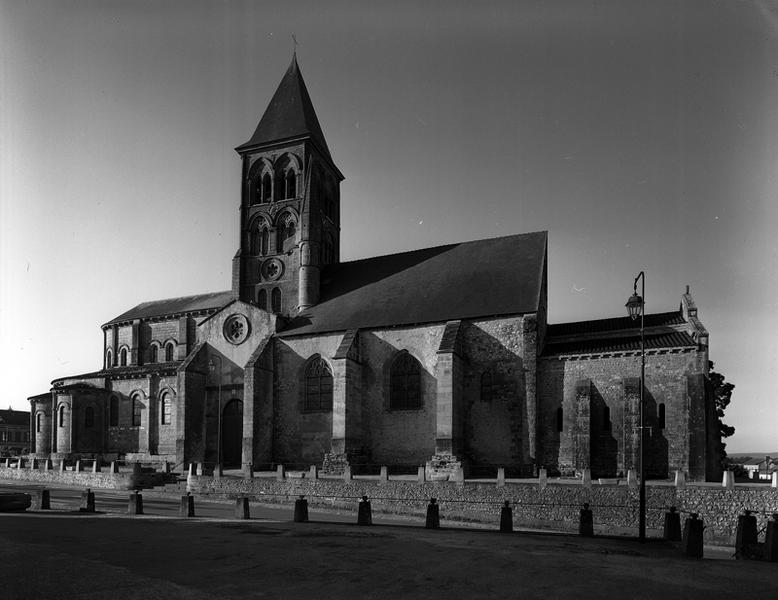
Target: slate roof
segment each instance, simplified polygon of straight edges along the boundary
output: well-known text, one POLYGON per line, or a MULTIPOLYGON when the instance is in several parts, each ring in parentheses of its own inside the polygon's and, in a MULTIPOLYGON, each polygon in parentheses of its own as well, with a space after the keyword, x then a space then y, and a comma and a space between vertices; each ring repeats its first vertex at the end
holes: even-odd
POLYGON ((204 310, 217 309, 222 307, 234 299, 232 291, 217 292, 146 302, 140 304, 123 313, 104 324, 105 325, 137 319, 204 310))
MULTIPOLYGON (((544 356, 570 354, 592 354, 610 352, 628 352, 640 350, 640 321, 627 316, 614 318, 549 325, 546 334, 546 342, 542 353, 544 356)), ((686 323, 681 311, 675 311, 645 315, 645 349, 697 347, 697 343, 683 327, 686 323)))
POLYGON ((304 136, 310 137, 331 163, 332 159, 295 56, 271 100, 251 138, 243 144, 237 147, 235 151, 242 152, 269 143, 304 136))
POLYGON ((320 302, 292 320, 279 336, 283 336, 447 321, 460 319, 529 313, 538 311, 546 256, 547 232, 531 233, 441 246, 332 265, 323 269, 320 302))
MULTIPOLYGON (((592 354, 610 352, 640 351, 640 337, 639 332, 636 336, 612 338, 602 338, 587 340, 580 340, 556 343, 552 340, 548 340, 544 348, 543 355, 578 354, 592 354)), ((645 333, 645 346, 646 350, 662 348, 692 347, 696 348, 697 344, 687 332, 653 334, 645 333)))
MULTIPOLYGON (((549 324, 547 330, 547 336, 580 335, 619 330, 631 329, 640 327, 640 319, 633 320, 628 316, 619 317, 559 324, 549 324)), ((644 323, 645 328, 663 326, 683 325, 685 321, 680 311, 645 314, 644 323)))

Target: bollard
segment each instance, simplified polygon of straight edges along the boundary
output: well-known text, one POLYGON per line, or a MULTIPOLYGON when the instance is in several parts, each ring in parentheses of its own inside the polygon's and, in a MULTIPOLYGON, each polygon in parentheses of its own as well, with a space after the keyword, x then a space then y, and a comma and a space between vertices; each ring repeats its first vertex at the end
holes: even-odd
POLYGON ((66 470, 66 462, 64 458, 60 460, 59 465, 59 471, 61 472, 65 472, 66 470))
POLYGON ((425 528, 430 529, 440 529, 439 508, 436 498, 431 498, 427 510, 425 525, 425 528))
POLYGON ((213 477, 218 479, 222 477, 223 475, 223 468, 221 464, 218 464, 214 466, 213 477))
POLYGON ((388 467, 386 466, 381 466, 380 468, 379 481, 384 482, 388 482, 388 467))
POLYGON ((77 459, 75 463, 74 471, 77 472, 81 472, 83 471, 83 467, 82 462, 80 459, 77 459))
POLYGON ((680 513, 678 513, 675 506, 671 506, 668 512, 665 513, 663 538, 668 541, 682 541, 682 535, 680 519, 680 513))
POLYGON ((195 514, 194 498, 188 491, 186 495, 181 497, 180 507, 179 512, 179 516, 187 518, 190 517, 194 517, 195 514))
POLYGON ((311 465, 310 468, 309 473, 309 477, 312 479, 318 479, 319 474, 317 465, 311 465))
POLYGON ((730 490, 734 489, 734 475, 733 471, 728 470, 723 472, 722 487, 730 490))
POLYGON ((134 492, 130 493, 128 505, 128 509, 127 514, 132 515, 143 515, 143 507, 142 494, 137 491, 134 492))
POLYGON ((47 471, 51 471, 53 468, 52 462, 50 458, 44 459, 43 470, 47 471))
POLYGON ((764 547, 764 559, 771 562, 778 562, 778 513, 774 513, 772 516, 772 520, 768 521, 766 531, 764 547))
POLYGON ((680 470, 675 470, 675 488, 685 488, 686 484, 685 472, 680 470))
POLYGON ((755 516, 751 514, 751 510, 745 509, 744 514, 739 516, 738 520, 736 536, 735 553, 736 559, 752 559, 759 558, 760 554, 758 544, 757 521, 755 516))
POLYGON ((280 464, 278 464, 276 470, 276 479, 280 481, 281 481, 285 479, 285 472, 284 465, 280 464))
POLYGON ((591 483, 591 473, 590 469, 583 469, 582 474, 582 485, 585 487, 590 488, 592 484, 591 483))
POLYGON ((117 462, 113 460, 110 464, 110 473, 113 474, 118 474, 119 472, 119 466, 117 462))
POLYGON ((191 463, 189 464, 188 473, 188 477, 192 477, 196 475, 196 463, 191 463))
POLYGON ((420 483, 424 483, 426 480, 426 470, 424 466, 419 466, 417 470, 417 482, 420 483))
POLYGON ((547 470, 544 466, 539 469, 538 481, 540 488, 543 489, 547 487, 548 483, 547 470))
POLYGON ((636 488, 638 485, 637 473, 635 469, 629 469, 627 472, 627 483, 628 487, 632 488, 636 488))
POLYGON ((196 464, 196 476, 203 476, 203 462, 202 464, 201 462, 196 464))
POLYGON ((17 469, 21 470, 24 466, 24 461, 23 457, 20 456, 18 459, 17 465, 17 469))
POLYGON ((500 532, 505 533, 513 533, 512 516, 512 510, 510 506, 510 503, 507 499, 501 509, 500 520, 500 532))
POLYGON ((684 524, 683 537, 683 546, 684 552, 688 557, 703 558, 703 533, 704 527, 703 522, 696 513, 692 513, 686 520, 684 524))
POLYGON ((244 477, 248 479, 253 479, 254 477, 253 463, 247 463, 244 469, 244 477))
POLYGON ((5 468, 10 468, 10 458, 6 458, 5 461, 5 468))
POLYGON ((308 502, 302 494, 298 499, 295 500, 294 515, 294 522, 304 523, 308 522, 308 502))
POLYGON ((93 462, 92 469, 92 473, 96 473, 101 472, 101 468, 100 463, 98 459, 95 459, 93 462))
POLYGON ((250 516, 249 497, 240 497, 236 499, 235 508, 235 518, 243 520, 249 520, 250 516))
POLYGON ((37 470, 38 468, 38 459, 36 458, 31 458, 30 463, 30 470, 37 470))
POLYGON ((496 487, 503 487, 505 484, 505 471, 504 467, 498 467, 497 474, 496 483, 496 487))
POLYGON ((367 496, 365 495, 359 503, 358 508, 358 516, 357 525, 372 525, 372 518, 371 505, 369 501, 367 496))
POLYGON ((776 488, 778 488, 778 471, 773 471, 771 477, 771 487, 775 489, 776 488))
POLYGON ((81 512, 88 512, 92 513, 95 512, 95 496, 91 489, 87 487, 86 491, 82 492, 79 510, 81 512))
POLYGON ((579 535, 585 537, 594 537, 593 526, 593 514, 588 503, 584 503, 582 508, 580 511, 579 535))
POLYGON ((34 510, 51 510, 50 501, 50 491, 44 488, 36 491, 35 495, 35 499, 34 510))

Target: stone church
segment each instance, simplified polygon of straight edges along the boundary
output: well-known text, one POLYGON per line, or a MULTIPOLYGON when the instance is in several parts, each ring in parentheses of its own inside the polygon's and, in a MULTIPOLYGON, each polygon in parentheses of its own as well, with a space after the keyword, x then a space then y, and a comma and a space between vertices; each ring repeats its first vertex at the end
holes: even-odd
MULTIPOLYGON (((398 469, 425 465, 430 478, 445 479, 461 466, 466 474, 493 474, 499 465, 510 475, 532 475, 540 467, 569 476, 589 467, 594 476, 615 476, 638 466, 641 332, 629 317, 547 325, 548 233, 536 232, 448 245, 346 262, 340 261, 341 173, 331 155, 295 57, 291 63, 251 138, 236 148, 241 160, 240 237, 232 265, 232 288, 227 291, 141 303, 103 324, 102 368, 94 372, 55 379, 50 392, 29 398, 36 457, 96 457, 171 463, 178 469, 192 462, 251 470, 267 469, 278 463, 300 468, 315 464, 330 472, 384 465, 398 469)), ((687 288, 678 310, 646 315, 646 427, 648 476, 662 478, 678 468, 696 480, 717 477, 716 418, 708 383, 708 337, 687 288)))

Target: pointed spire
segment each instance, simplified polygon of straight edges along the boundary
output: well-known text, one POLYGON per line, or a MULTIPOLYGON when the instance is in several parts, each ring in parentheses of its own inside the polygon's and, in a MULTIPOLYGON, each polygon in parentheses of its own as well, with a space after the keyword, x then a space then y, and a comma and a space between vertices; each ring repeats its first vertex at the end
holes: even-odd
POLYGON ((332 160, 317 117, 297 62, 296 51, 294 51, 291 63, 271 100, 254 133, 250 140, 235 149, 240 153, 270 143, 301 137, 309 137, 321 151, 327 159, 332 160))

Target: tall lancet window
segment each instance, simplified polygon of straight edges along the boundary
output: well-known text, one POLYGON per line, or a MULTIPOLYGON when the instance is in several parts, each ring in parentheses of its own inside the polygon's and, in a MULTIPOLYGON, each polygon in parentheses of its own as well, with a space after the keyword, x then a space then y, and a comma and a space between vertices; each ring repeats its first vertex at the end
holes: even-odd
POLYGON ((296 174, 293 169, 289 169, 286 173, 285 180, 285 188, 286 192, 285 197, 288 198, 296 198, 296 174))

